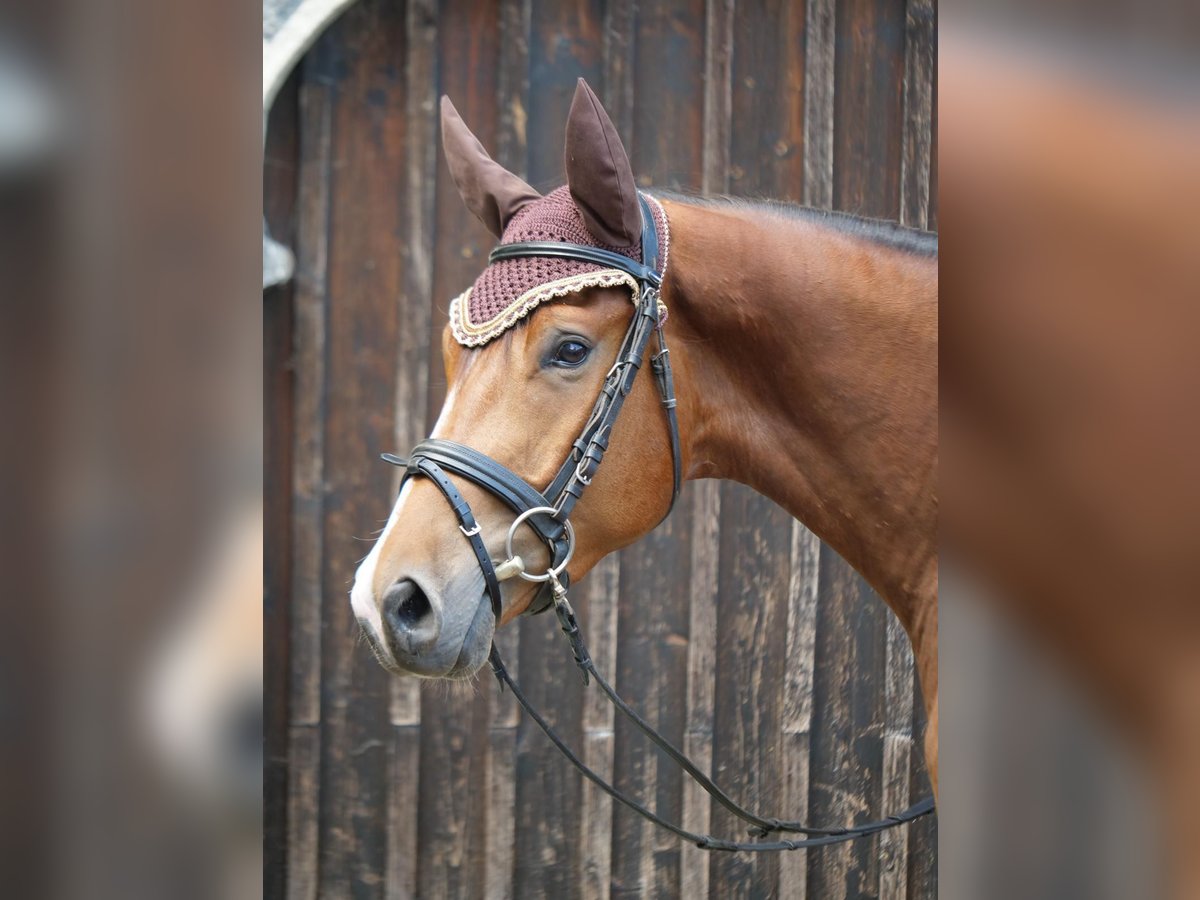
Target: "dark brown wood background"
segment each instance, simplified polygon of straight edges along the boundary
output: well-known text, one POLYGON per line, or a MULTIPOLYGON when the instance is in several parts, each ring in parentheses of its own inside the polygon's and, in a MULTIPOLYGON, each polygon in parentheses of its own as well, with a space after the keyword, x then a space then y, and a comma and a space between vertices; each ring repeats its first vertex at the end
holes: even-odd
MULTIPOLYGON (((355 568, 391 509, 398 474, 377 453, 410 446, 433 424, 445 389, 437 346, 449 299, 472 282, 492 242, 461 204, 440 156, 435 101, 446 92, 495 157, 543 191, 562 183, 562 134, 577 75, 596 87, 625 139, 642 186, 774 197, 936 227, 935 14, 932 0, 605 2, 362 0, 317 43, 276 103, 266 148, 265 201, 274 233, 297 249, 295 283, 265 293, 267 547, 266 551, 267 678, 266 887, 267 897, 936 897, 936 820, 836 848, 782 855, 705 855, 618 809, 579 778, 488 677, 462 687, 387 677, 358 639, 347 595, 355 568)), ((921 715, 906 638, 883 603, 839 557, 774 505, 738 484, 690 483, 670 520, 637 545, 603 563, 573 593, 599 663, 647 716, 752 808, 829 824, 876 818, 929 791, 918 739, 921 715)), ((502 634, 503 649, 532 697, 592 764, 666 816, 723 836, 745 833, 724 811, 714 809, 582 687, 552 619, 540 616, 502 634)))

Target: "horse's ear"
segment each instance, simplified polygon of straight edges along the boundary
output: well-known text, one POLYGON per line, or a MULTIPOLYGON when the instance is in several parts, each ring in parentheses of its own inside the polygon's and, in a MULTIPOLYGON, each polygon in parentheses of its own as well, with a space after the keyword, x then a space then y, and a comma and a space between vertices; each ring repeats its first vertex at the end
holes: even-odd
POLYGON ((505 226, 516 212, 529 203, 539 199, 541 195, 519 177, 509 172, 490 158, 480 143, 467 127, 448 98, 444 95, 441 99, 441 114, 443 145, 451 176, 465 204, 497 238, 502 237, 505 226))
POLYGON ((565 166, 570 192, 590 232, 600 243, 617 247, 630 247, 640 238, 641 218, 632 168, 616 129, 596 95, 584 80, 579 78, 566 125, 565 166))

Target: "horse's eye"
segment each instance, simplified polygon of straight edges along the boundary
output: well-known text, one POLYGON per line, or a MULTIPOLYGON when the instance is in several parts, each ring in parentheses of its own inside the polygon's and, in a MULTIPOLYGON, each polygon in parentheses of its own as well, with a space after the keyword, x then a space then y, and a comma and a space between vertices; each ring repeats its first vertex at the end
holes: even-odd
POLYGON ((587 358, 591 349, 581 341, 574 339, 568 339, 561 342, 556 349, 553 359, 555 365, 571 368, 581 365, 587 358))

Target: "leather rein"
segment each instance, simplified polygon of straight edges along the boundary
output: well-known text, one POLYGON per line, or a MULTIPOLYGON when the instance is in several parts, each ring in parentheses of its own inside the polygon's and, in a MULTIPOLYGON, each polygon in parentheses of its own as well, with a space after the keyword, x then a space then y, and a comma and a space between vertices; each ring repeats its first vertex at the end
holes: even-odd
POLYGON ((502 613, 501 581, 514 577, 544 584, 526 613, 541 613, 552 606, 587 685, 592 678, 614 706, 728 811, 750 824, 755 841, 738 842, 695 833, 667 821, 611 785, 579 759, 527 699, 505 667, 494 642, 488 660, 502 688, 506 685, 527 713, 574 767, 611 797, 654 823, 703 849, 754 852, 793 850, 839 843, 875 833, 917 819, 935 809, 930 796, 901 813, 878 821, 845 828, 813 828, 798 822, 762 817, 738 805, 685 755, 629 706, 595 668, 567 595, 570 582, 567 566, 574 552, 574 532, 568 516, 594 477, 608 448, 613 427, 641 367, 651 336, 656 338, 658 350, 649 358, 667 418, 673 462, 673 490, 668 515, 680 493, 682 461, 672 373, 659 300, 663 271, 655 222, 645 197, 639 194, 642 219, 642 262, 599 248, 553 241, 534 241, 499 245, 490 253, 489 262, 533 256, 566 258, 600 265, 630 274, 640 286, 635 313, 582 432, 546 489, 539 491, 507 467, 473 448, 448 440, 430 437, 415 446, 407 460, 385 452, 383 460, 406 469, 400 487, 411 477, 427 477, 447 500, 478 561, 497 625, 502 613), (471 507, 448 476, 448 472, 465 478, 493 494, 517 514, 506 535, 506 559, 495 564, 487 551, 471 507), (526 523, 547 546, 551 561, 545 574, 531 574, 513 550, 513 536, 526 523), (801 840, 761 841, 773 831, 805 834, 801 840))

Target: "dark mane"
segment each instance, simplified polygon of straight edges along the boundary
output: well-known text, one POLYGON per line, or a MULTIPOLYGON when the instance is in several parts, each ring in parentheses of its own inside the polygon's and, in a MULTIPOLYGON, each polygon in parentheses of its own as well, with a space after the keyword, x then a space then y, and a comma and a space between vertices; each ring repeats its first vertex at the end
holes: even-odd
POLYGON ((909 227, 890 221, 865 217, 845 212, 819 209, 775 200, 758 200, 724 195, 702 196, 658 190, 655 195, 674 201, 700 206, 733 208, 760 212, 784 218, 821 224, 848 235, 914 255, 937 258, 938 252, 938 233, 909 227))

